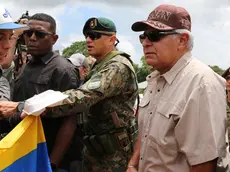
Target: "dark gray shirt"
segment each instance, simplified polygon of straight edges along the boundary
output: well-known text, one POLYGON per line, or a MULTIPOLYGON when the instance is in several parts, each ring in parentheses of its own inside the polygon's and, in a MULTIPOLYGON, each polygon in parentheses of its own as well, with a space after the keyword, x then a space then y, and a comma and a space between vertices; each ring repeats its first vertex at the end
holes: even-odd
MULTIPOLYGON (((50 89, 57 91, 61 91, 62 92, 69 89, 75 89, 79 87, 80 81, 79 76, 79 72, 68 60, 54 52, 52 52, 39 59, 32 58, 25 66, 23 70, 15 80, 14 90, 13 95, 13 101, 23 101, 35 95, 50 89)), ((45 134, 49 154, 50 154, 55 143, 56 137, 59 130, 63 122, 63 118, 59 119, 50 119, 42 118, 42 121, 45 134)), ((72 145, 67 154, 67 155, 75 152, 74 147, 76 148, 76 145, 72 145)), ((76 158, 71 156, 72 160, 76 158)))
POLYGON ((63 57, 55 53, 52 52, 39 59, 32 58, 26 65, 23 70, 16 79, 15 82, 13 96, 13 101, 23 101, 35 95, 50 89, 57 91, 64 91, 70 89, 79 87, 79 73, 75 67, 67 60, 63 57))

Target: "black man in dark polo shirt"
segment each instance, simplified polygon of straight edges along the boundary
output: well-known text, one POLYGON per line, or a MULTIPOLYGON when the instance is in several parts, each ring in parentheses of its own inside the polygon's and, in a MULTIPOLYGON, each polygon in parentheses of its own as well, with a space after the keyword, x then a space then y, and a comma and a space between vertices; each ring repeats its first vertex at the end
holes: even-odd
MULTIPOLYGON (((31 29, 24 31, 24 35, 28 50, 28 53, 31 54, 32 58, 25 66, 23 70, 15 81, 15 86, 13 96, 13 101, 23 101, 47 90, 64 91, 69 89, 73 89, 78 87, 80 83, 78 70, 66 59, 58 54, 52 51, 53 46, 56 42, 58 38, 56 31, 56 22, 50 15, 39 13, 32 16, 29 20, 28 25, 31 29)), ((75 143, 76 117, 74 116, 52 119, 42 118, 43 127, 45 133, 49 156, 53 171, 58 171, 59 168, 69 171, 71 162, 79 158, 79 146, 74 144, 75 143)))

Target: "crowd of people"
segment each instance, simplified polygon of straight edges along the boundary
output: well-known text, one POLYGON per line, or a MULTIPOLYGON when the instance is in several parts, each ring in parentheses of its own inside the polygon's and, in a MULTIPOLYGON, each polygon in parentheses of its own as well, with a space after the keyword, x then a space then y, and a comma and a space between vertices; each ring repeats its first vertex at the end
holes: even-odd
POLYGON ((1 67, 0 88, 0 133, 2 138, 27 116, 23 111, 25 101, 35 95, 48 90, 60 91, 69 96, 59 105, 52 108, 47 108, 45 112, 41 117, 47 144, 48 152, 53 172, 138 172, 212 172, 216 170, 220 172, 229 171, 229 161, 227 121, 227 94, 229 86, 225 79, 229 80, 229 69, 222 77, 214 72, 209 67, 192 56, 193 43, 192 26, 190 14, 185 8, 167 4, 162 4, 154 9, 145 20, 135 22, 131 27, 134 32, 142 32, 139 37, 140 42, 143 48, 146 63, 154 69, 146 78, 148 85, 134 115, 134 105, 138 97, 138 84, 132 60, 129 54, 117 50, 116 46, 119 42, 117 36, 117 28, 113 21, 104 17, 91 17, 85 23, 82 30, 86 40, 88 53, 94 60, 92 65, 83 54, 76 53, 69 57, 64 57, 52 49, 58 38, 56 30, 56 22, 52 16, 42 13, 35 14, 28 19, 22 19, 19 24, 14 23, 9 13, 4 7, 0 7, 0 63, 1 67), (18 56, 15 52, 17 41, 21 36, 25 41, 25 46, 22 64, 15 74, 14 58, 18 56))

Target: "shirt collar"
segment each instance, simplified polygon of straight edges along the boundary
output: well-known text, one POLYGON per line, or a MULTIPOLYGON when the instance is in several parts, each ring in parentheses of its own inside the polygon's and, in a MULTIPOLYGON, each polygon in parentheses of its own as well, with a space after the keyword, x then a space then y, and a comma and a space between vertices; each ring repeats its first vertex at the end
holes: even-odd
MULTIPOLYGON (((54 52, 50 52, 40 58, 40 61, 44 63, 44 64, 48 64, 52 59, 58 56, 58 54, 54 52)), ((32 62, 36 62, 36 61, 33 56, 32 61, 32 62)))
POLYGON ((156 77, 160 76, 160 72, 159 72, 156 70, 153 71, 153 72, 149 74, 146 78, 146 82, 147 80, 148 82, 154 78, 158 78, 156 77))
POLYGON ((41 59, 44 64, 48 64, 53 58, 57 57, 58 54, 54 52, 51 52, 47 54, 41 58, 41 59))
POLYGON ((168 83, 169 84, 171 85, 173 81, 179 72, 191 61, 192 57, 192 53, 190 51, 186 53, 176 62, 176 63, 169 71, 162 75, 168 83))

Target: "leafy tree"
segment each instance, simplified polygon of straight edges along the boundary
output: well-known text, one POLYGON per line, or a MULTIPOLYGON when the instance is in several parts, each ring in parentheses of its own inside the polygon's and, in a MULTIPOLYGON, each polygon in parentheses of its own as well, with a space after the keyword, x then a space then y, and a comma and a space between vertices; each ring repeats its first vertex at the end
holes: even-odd
POLYGON ((133 66, 136 73, 137 73, 139 69, 139 65, 134 63, 133 66))
POLYGON ((70 46, 64 49, 63 51, 63 55, 66 56, 70 56, 75 53, 80 53, 86 56, 87 58, 88 54, 86 43, 86 41, 77 41, 75 42, 70 46))
POLYGON ((147 65, 146 60, 145 62, 145 58, 146 57, 142 56, 141 61, 141 67, 139 67, 136 63, 134 66, 137 76, 138 82, 142 82, 146 80, 147 74, 148 76, 151 72, 151 67, 147 65))
POLYGON ((208 66, 214 71, 220 75, 223 74, 224 70, 219 67, 215 65, 211 66, 211 65, 208 66))

